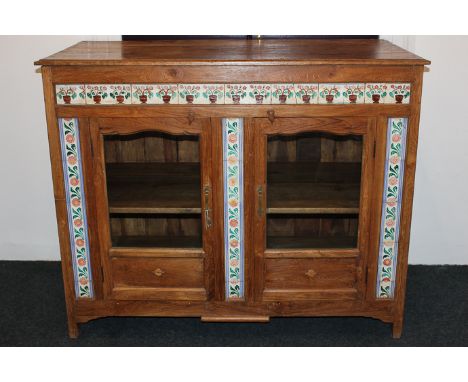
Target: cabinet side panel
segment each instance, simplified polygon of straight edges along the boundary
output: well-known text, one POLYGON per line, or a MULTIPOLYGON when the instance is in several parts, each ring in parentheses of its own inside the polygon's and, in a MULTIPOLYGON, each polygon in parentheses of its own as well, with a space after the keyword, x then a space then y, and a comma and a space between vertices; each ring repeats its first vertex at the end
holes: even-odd
POLYGON ((67 209, 71 251, 74 276, 74 281, 76 297, 83 298, 93 298, 93 291, 90 260, 85 197, 84 192, 84 182, 82 168, 82 164, 78 119, 72 118, 67 119, 59 119, 60 140, 61 145, 65 192, 67 209))

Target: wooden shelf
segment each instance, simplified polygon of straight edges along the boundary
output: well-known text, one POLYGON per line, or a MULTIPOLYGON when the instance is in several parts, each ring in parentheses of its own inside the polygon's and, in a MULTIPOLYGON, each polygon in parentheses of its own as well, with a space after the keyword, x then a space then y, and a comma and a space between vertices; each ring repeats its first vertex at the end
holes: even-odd
POLYGON ((200 169, 199 163, 126 163, 124 164, 107 164, 106 169, 108 184, 109 213, 146 214, 201 214, 200 169))
POLYGON ((311 162, 277 163, 268 163, 267 188, 267 213, 272 214, 359 214, 360 178, 361 165, 357 163, 317 163, 311 162))
MULTIPOLYGON (((358 214, 360 193, 360 164, 352 163, 329 163, 297 162, 295 163, 268 163, 267 213, 272 214, 358 214)), ((106 169, 108 180, 109 213, 134 214, 201 214, 200 168, 198 163, 126 163, 124 164, 107 164, 106 169)))
POLYGON ((355 248, 357 247, 357 241, 356 237, 345 236, 327 237, 282 236, 267 236, 267 249, 310 249, 355 248))
POLYGON ((112 247, 131 247, 154 248, 202 248, 202 242, 201 237, 193 236, 117 236, 112 238, 112 247))

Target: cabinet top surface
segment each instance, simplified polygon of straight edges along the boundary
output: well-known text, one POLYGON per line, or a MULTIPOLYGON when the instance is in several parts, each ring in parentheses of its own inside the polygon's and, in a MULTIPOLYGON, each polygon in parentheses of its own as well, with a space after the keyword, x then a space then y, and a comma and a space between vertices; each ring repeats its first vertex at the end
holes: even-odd
POLYGON ((275 39, 273 40, 193 40, 141 41, 81 42, 55 54, 35 62, 36 65, 193 65, 313 65, 340 64, 357 65, 361 64, 386 65, 427 65, 431 62, 384 40, 287 40, 275 39))

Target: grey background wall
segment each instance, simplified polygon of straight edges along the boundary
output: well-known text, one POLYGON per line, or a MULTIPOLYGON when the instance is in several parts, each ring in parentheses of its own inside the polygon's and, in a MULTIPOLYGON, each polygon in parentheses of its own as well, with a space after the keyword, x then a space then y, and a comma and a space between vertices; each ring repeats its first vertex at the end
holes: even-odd
MULTIPOLYGON (((415 191, 414 210, 410 250, 410 264, 468 264, 468 247, 465 230, 468 226, 468 152, 467 148, 468 136, 468 76, 466 72, 468 61, 468 36, 381 36, 432 61, 429 72, 425 74, 415 191)), ((0 95, 0 260, 59 260, 59 253, 42 91, 41 77, 33 65, 33 61, 65 48, 81 40, 116 40, 119 36, 0 36, 0 49, 2 56, 0 80, 3 90, 0 95)))

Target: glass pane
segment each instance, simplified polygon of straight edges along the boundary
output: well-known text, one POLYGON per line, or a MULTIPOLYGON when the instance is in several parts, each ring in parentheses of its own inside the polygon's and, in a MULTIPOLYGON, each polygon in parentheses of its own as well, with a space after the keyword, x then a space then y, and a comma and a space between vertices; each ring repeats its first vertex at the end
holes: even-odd
POLYGON ((362 155, 362 136, 353 135, 339 136, 322 133, 306 133, 292 136, 273 136, 268 138, 267 158, 267 248, 352 248, 357 246, 362 155))
POLYGON ((199 145, 198 136, 180 136, 151 132, 123 136, 115 135, 104 138, 108 200, 110 216, 112 246, 153 247, 201 247, 201 203, 200 180, 199 145))

